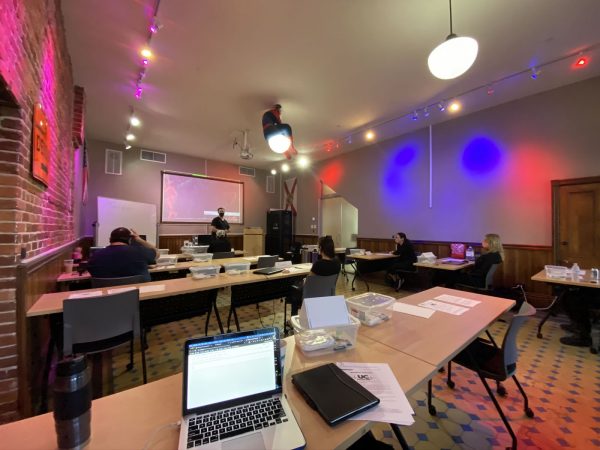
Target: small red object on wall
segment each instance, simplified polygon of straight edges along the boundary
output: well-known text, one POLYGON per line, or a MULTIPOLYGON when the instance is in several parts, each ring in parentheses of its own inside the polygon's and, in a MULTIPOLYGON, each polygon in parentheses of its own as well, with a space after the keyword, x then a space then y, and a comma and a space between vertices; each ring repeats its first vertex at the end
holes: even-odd
POLYGON ((49 174, 49 154, 48 137, 49 139, 48 126, 46 116, 40 104, 35 105, 33 117, 33 141, 32 174, 34 178, 41 182, 46 186, 48 186, 49 174))

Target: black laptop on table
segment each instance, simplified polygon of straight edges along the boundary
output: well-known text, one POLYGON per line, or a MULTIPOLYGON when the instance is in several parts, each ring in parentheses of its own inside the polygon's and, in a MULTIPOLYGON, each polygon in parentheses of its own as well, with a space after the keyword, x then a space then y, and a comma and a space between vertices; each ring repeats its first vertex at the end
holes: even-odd
POLYGON ((186 340, 184 352, 183 413, 178 450, 195 448, 207 449, 294 449, 306 447, 305 440, 282 391, 279 330, 276 327, 186 340))

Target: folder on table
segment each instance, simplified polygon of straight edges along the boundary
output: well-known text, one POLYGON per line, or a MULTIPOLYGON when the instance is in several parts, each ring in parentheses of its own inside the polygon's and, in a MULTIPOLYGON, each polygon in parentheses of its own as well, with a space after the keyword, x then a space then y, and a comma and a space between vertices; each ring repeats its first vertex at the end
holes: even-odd
POLYGON ((292 382, 304 397, 311 407, 317 411, 329 425, 334 425, 345 420, 378 404, 380 400, 363 387, 333 363, 329 363, 297 374, 292 376, 292 382))

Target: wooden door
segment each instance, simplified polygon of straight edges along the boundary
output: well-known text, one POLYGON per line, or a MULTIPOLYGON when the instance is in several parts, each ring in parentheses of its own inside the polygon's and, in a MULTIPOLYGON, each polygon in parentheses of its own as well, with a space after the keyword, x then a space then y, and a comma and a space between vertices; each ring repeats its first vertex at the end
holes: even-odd
POLYGON ((583 270, 592 267, 600 267, 600 177, 580 179, 552 181, 553 197, 554 221, 554 242, 555 258, 558 264, 569 266, 576 262, 583 270))

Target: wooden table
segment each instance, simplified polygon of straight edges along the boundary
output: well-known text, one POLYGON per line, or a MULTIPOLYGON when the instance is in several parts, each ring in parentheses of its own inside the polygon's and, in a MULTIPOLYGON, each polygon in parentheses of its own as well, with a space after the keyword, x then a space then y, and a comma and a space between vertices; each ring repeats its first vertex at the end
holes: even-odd
MULTIPOLYGON (((160 380, 93 401, 92 406, 91 440, 86 449, 140 449, 149 444, 148 440, 152 438, 149 448, 156 450, 177 448, 179 427, 158 429, 181 419, 182 375, 178 374, 160 380)), ((389 364, 401 386, 407 394, 414 392, 420 384, 434 375, 436 367, 364 337, 359 337, 355 349, 316 357, 306 357, 294 347, 293 338, 289 338, 286 352, 283 389, 307 442, 307 449, 344 449, 368 431, 372 426, 372 422, 348 420, 334 427, 328 426, 323 420, 306 402, 291 383, 291 375, 311 367, 329 362, 383 362, 389 364)), ((7 449, 18 448, 22 450, 43 450, 56 448, 53 414, 50 413, 0 426, 0 446, 7 449)))
POLYGON ((552 314, 557 310, 564 300, 565 295, 568 290, 568 287, 579 287, 596 289, 600 288, 600 283, 596 280, 591 279, 591 274, 589 269, 586 269, 584 275, 575 279, 571 276, 560 278, 548 277, 545 270, 540 271, 531 277, 532 281, 544 282, 553 286, 559 291, 556 299, 538 325, 537 337, 541 339, 543 335, 541 331, 542 327, 552 314))
POLYGON ((437 259, 435 263, 419 262, 413 263, 414 266, 419 267, 440 270, 454 271, 461 270, 467 267, 474 265, 474 261, 468 261, 464 263, 460 264, 453 264, 443 261, 446 259, 437 259))
MULTIPOLYGON (((373 253, 364 255, 356 254, 346 255, 346 259, 351 259, 355 261, 354 268, 354 275, 351 286, 352 290, 355 290, 354 284, 357 277, 361 277, 362 274, 384 270, 390 267, 397 255, 389 253, 373 253)), ((370 289, 368 282, 363 278, 368 292, 370 289)))

